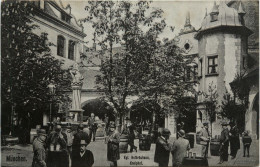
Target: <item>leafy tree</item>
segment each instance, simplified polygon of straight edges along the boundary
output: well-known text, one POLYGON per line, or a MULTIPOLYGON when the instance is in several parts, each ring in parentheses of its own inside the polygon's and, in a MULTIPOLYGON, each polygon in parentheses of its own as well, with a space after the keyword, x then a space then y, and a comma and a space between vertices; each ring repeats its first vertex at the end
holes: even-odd
POLYGON ((212 84, 214 83, 212 81, 208 86, 207 92, 200 92, 203 97, 204 95, 204 102, 206 109, 207 119, 209 120, 211 127, 211 133, 212 131, 212 124, 215 120, 216 118, 216 114, 218 114, 217 109, 220 107, 217 100, 218 100, 218 94, 216 85, 212 84))
POLYGON ((223 97, 223 99, 221 107, 222 112, 221 113, 222 116, 228 119, 232 122, 236 122, 239 130, 240 130, 241 134, 244 130, 245 115, 246 109, 246 108, 244 104, 236 104, 235 99, 227 92, 226 92, 223 97))
POLYGON ((155 53, 154 44, 155 46, 157 36, 163 30, 166 25, 164 20, 161 19, 163 11, 160 9, 150 9, 150 2, 142 1, 137 2, 117 1, 89 1, 89 5, 85 7, 89 14, 89 15, 84 21, 92 23, 93 28, 95 29, 96 39, 102 50, 97 52, 99 53, 103 59, 100 70, 102 74, 97 76, 97 83, 101 85, 103 90, 105 93, 108 100, 113 104, 117 118, 120 118, 120 123, 125 115, 127 108, 126 98, 131 95, 137 95, 141 90, 139 84, 146 81, 142 78, 150 71, 149 63, 151 63, 150 57, 155 53), (112 49, 116 46, 120 46, 123 48, 115 53, 114 53, 112 49))
POLYGON ((234 95, 234 99, 235 101, 237 97, 243 105, 246 106, 248 105, 248 100, 250 88, 250 83, 245 79, 244 78, 244 77, 246 73, 246 70, 245 72, 237 73, 235 76, 234 80, 230 83, 231 89, 234 95))
MULTIPOLYGON (((53 97, 53 103, 55 104, 69 101, 69 98, 62 93, 69 88, 70 78, 66 77, 67 71, 62 70, 61 66, 64 63, 56 59, 51 55, 49 47, 51 44, 47 40, 47 34, 43 32, 40 36, 32 32, 39 27, 33 23, 30 17, 34 16, 35 7, 29 2, 23 1, 3 1, 1 8, 2 21, 1 28, 1 42, 2 40, 1 49, 1 67, 2 83, 1 87, 2 99, 2 104, 10 104, 17 107, 16 108, 21 118, 28 113, 26 112, 36 112, 42 114, 43 110, 50 101, 51 97, 48 90, 48 85, 51 81, 56 83, 56 93, 53 97)), ((2 111, 6 113, 11 111, 2 111)))

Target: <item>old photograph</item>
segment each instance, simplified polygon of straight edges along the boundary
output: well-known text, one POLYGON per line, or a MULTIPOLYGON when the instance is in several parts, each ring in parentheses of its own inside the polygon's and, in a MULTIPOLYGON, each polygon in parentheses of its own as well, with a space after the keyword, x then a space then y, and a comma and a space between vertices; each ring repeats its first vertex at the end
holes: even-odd
POLYGON ((1 167, 77 167, 112 166, 157 166, 161 167, 200 166, 259 166, 259 0, 253 0, 143 0, 104 0, 100 1, 82 0, 1 0, 1 167))

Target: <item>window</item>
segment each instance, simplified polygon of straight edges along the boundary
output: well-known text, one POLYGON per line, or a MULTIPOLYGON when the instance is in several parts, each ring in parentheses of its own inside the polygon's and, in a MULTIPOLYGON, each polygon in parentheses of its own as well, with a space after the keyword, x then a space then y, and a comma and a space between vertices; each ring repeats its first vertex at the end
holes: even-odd
POLYGON ((191 81, 191 67, 190 66, 186 67, 186 68, 185 72, 186 70, 185 81, 191 81))
POLYGON ((185 81, 196 81, 197 79, 197 74, 198 66, 196 65, 194 66, 187 66, 185 70, 185 81))
POLYGON ((218 72, 218 65, 217 58, 219 57, 215 56, 211 56, 213 57, 208 57, 208 74, 217 74, 218 72))
POLYGON ((57 55, 63 57, 64 57, 65 42, 65 38, 62 36, 58 36, 57 45, 57 55))
POLYGON ((70 16, 66 15, 68 14, 62 13, 61 14, 61 19, 66 22, 69 23, 70 23, 70 16))
POLYGON ((68 59, 73 60, 74 60, 74 52, 75 42, 70 40, 69 43, 68 50, 69 48, 68 53, 68 59))
POLYGON ((202 71, 203 73, 203 60, 201 59, 199 60, 200 64, 200 72, 199 76, 202 76, 203 75, 202 71))
POLYGON ((197 81, 198 73, 198 66, 196 65, 197 66, 193 66, 193 80, 196 81, 197 81))

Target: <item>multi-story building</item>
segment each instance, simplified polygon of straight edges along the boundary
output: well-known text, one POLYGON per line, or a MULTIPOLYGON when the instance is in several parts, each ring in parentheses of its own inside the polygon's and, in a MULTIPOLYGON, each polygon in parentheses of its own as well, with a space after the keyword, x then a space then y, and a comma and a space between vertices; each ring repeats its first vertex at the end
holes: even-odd
MULTIPOLYGON (((188 13, 184 28, 176 39, 179 41, 178 46, 184 49, 184 55, 194 55, 194 64, 192 64, 187 69, 185 77, 189 80, 193 79, 197 80, 197 95, 198 99, 196 128, 197 132, 201 127, 203 122, 209 121, 209 103, 210 99, 216 101, 216 105, 219 106, 222 104, 223 97, 226 92, 232 94, 230 85, 235 78, 236 74, 241 74, 244 70, 248 73, 245 77, 245 80, 249 80, 251 87, 249 94, 249 107, 246 114, 245 129, 250 130, 252 134, 258 136, 258 125, 257 120, 259 120, 258 105, 258 66, 259 62, 258 57, 259 51, 258 42, 259 38, 258 27, 258 12, 259 6, 258 1, 248 1, 244 2, 236 1, 232 1, 228 2, 222 2, 218 5, 214 4, 211 12, 204 17, 200 29, 196 31, 194 27, 191 26, 188 13), (211 93, 215 93, 216 97, 210 97, 211 93), (209 93, 209 86, 212 86, 212 89, 209 93)), ((219 135, 221 128, 220 124, 223 118, 214 113, 212 120, 213 120, 212 128, 213 130, 213 135, 219 135)), ((221 108, 216 108, 217 112, 221 112, 221 108)))
MULTIPOLYGON (((61 2, 62 1, 47 1, 42 0, 38 1, 32 1, 31 3, 37 7, 35 15, 31 18, 34 24, 38 25, 40 27, 33 32, 39 35, 42 33, 47 33, 48 42, 55 44, 50 46, 51 54, 56 58, 65 62, 62 68, 67 69, 75 63, 80 61, 80 56, 84 51, 84 38, 86 35, 83 30, 83 26, 80 24, 78 22, 71 12, 71 8, 68 4, 65 8, 61 2)), ((44 113, 43 118, 43 123, 45 126, 49 119, 49 113, 44 113)))

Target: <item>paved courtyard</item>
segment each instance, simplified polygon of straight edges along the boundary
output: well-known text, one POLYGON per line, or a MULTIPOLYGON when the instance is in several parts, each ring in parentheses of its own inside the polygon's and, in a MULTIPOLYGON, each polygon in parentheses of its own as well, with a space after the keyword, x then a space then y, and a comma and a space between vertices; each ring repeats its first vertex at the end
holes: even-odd
MULTIPOLYGON (((11 167, 27 167, 31 166, 33 153, 32 150, 32 145, 22 146, 16 145, 14 146, 3 146, 2 149, 1 160, 2 158, 2 166, 11 167), (21 157, 16 161, 7 160, 11 157, 21 157)), ((118 162, 118 166, 159 166, 153 162, 155 148, 155 144, 152 144, 150 151, 143 151, 137 150, 139 151, 131 153, 129 152, 120 154, 120 159, 118 162)), ((258 166, 259 162, 259 155, 258 151, 259 145, 258 140, 254 140, 251 146, 250 157, 243 157, 243 150, 242 148, 239 150, 236 158, 232 160, 229 157, 229 161, 220 165, 223 166, 258 166)), ((89 143, 88 149, 92 151, 94 155, 95 161, 94 166, 109 166, 109 162, 106 160, 106 156, 107 150, 106 144, 103 143, 105 142, 101 140, 99 141, 89 143)), ((211 156, 208 158, 209 166, 218 166, 219 156, 211 156)), ((195 153, 200 156, 200 152, 201 146, 199 145, 195 145, 195 147, 190 151, 195 153)), ((135 145, 138 146, 138 140, 135 140, 135 145)), ((169 165, 170 167, 172 164, 171 159, 171 155, 169 165)))

